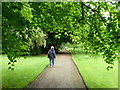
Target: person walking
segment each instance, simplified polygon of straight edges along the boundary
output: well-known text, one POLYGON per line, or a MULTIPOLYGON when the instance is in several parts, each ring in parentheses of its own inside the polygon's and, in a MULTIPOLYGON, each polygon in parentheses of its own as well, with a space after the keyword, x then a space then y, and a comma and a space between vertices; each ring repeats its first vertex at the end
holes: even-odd
POLYGON ((56 58, 56 54, 54 48, 54 46, 51 46, 51 48, 48 52, 48 57, 50 60, 50 67, 53 67, 54 65, 54 59, 56 58))

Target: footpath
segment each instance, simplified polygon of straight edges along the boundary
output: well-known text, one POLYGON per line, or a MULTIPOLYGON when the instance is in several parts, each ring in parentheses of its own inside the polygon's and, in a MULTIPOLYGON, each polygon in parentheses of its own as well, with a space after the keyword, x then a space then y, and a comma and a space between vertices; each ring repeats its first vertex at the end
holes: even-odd
POLYGON ((68 52, 64 50, 65 51, 58 52, 60 53, 56 55, 55 64, 55 66, 53 67, 48 66, 33 82, 26 86, 26 88, 83 88, 84 90, 88 90, 87 89, 83 80, 82 79, 82 78, 79 73, 73 61, 72 60, 72 56, 68 52))

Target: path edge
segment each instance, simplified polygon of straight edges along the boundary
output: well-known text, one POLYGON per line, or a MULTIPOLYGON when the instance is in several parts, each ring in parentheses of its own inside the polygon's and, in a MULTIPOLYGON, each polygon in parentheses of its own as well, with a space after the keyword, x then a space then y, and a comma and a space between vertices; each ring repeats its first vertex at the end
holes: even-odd
POLYGON ((46 65, 44 69, 35 77, 35 79, 30 82, 26 85, 25 86, 23 89, 24 90, 28 88, 25 88, 38 78, 38 76, 40 76, 45 69, 49 66, 49 65, 50 64, 46 65))
POLYGON ((72 57, 72 53, 70 51, 66 50, 66 51, 70 53, 72 61, 76 67, 78 72, 81 77, 86 88, 88 90, 88 88, 84 80, 82 75, 81 74, 79 70, 72 57))

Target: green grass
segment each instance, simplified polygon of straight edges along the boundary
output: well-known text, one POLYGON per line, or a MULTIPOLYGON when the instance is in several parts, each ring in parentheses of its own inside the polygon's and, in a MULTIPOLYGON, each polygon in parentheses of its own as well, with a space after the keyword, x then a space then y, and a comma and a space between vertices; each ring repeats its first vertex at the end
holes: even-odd
POLYGON ((2 86, 2 71, 1 73, 2 69, 2 60, 1 59, 2 55, 0 55, 0 90, 1 90, 2 86))
POLYGON ((3 55, 2 58, 2 87, 5 88, 23 88, 29 83, 33 81, 41 72, 41 70, 42 72, 44 68, 48 65, 49 61, 47 57, 48 56, 29 56, 28 58, 24 59, 25 58, 20 58, 20 60, 16 63, 14 67, 15 69, 14 71, 8 70, 8 64, 7 64, 9 60, 7 59, 6 55, 3 55))
POLYGON ((79 71, 81 74, 88 88, 118 88, 118 62, 116 61, 113 69, 112 69, 108 71, 107 68, 108 64, 106 63, 105 62, 103 58, 99 55, 92 57, 90 55, 83 53, 74 53, 74 51, 70 51, 72 52, 72 56, 73 60, 77 66, 79 71))

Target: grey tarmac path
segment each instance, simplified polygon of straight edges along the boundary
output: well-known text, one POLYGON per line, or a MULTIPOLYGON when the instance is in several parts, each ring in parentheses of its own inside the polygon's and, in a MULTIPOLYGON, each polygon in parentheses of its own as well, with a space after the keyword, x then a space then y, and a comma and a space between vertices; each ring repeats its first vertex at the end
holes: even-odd
POLYGON ((69 52, 68 54, 68 52, 64 50, 65 51, 61 51, 58 55, 57 53, 55 61, 55 66, 53 67, 48 66, 33 82, 26 86, 26 88, 84 88, 82 89, 87 90, 86 86, 75 65, 73 61, 72 62, 72 58, 70 54, 69 52))

